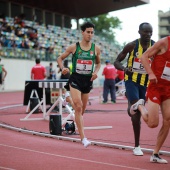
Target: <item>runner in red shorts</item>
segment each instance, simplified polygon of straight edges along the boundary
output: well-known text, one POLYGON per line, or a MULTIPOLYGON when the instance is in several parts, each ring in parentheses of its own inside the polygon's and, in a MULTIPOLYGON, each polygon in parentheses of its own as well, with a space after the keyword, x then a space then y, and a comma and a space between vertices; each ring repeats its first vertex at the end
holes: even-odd
POLYGON ((148 87, 146 97, 147 95, 148 101, 148 112, 144 106, 144 102, 142 98, 138 102, 131 106, 131 114, 135 114, 137 109, 140 111, 144 120, 150 128, 154 128, 158 126, 159 122, 159 108, 161 108, 162 115, 163 119, 163 123, 161 128, 158 134, 156 145, 152 155, 150 159, 151 162, 164 163, 168 163, 166 160, 159 157, 159 151, 161 148, 168 135, 170 127, 170 36, 164 38, 162 38, 144 53, 141 58, 141 61, 147 72, 148 73, 150 82, 148 87), (150 66, 148 58, 151 58, 152 60, 151 66, 150 66))

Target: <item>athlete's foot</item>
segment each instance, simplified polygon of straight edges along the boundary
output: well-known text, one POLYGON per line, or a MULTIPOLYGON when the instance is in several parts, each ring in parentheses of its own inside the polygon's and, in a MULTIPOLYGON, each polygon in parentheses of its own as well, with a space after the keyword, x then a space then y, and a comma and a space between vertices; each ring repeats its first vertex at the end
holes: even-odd
POLYGON ((87 139, 87 138, 83 138, 82 143, 86 149, 90 144, 91 146, 91 142, 88 140, 87 139))
POLYGON ((131 116, 132 115, 136 114, 137 110, 139 105, 144 105, 144 100, 143 99, 139 99, 136 103, 131 106, 130 111, 131 116))

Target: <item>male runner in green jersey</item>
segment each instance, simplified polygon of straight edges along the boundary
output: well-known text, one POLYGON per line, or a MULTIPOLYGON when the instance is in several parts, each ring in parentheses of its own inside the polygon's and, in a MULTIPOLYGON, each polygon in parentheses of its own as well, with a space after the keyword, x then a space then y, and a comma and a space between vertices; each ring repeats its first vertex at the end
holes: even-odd
POLYGON ((84 132, 83 115, 88 101, 89 95, 89 93, 92 88, 93 80, 97 79, 97 74, 99 70, 101 65, 100 62, 100 48, 93 43, 91 41, 94 34, 94 25, 89 22, 85 22, 81 27, 82 35, 82 39, 81 41, 74 44, 70 45, 62 55, 58 57, 57 62, 62 71, 62 74, 67 74, 69 71, 69 69, 63 67, 63 63, 62 61, 71 54, 72 54, 72 73, 69 79, 69 84, 71 96, 75 107, 75 120, 80 136, 82 143, 85 147, 89 146, 91 143, 85 136, 84 132))

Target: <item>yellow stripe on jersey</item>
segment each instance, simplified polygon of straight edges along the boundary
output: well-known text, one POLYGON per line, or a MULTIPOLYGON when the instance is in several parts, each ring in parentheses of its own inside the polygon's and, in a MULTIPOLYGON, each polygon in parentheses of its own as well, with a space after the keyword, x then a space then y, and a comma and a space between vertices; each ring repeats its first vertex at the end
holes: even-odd
MULTIPOLYGON (((133 74, 129 76, 130 75, 125 74, 125 81, 128 80, 132 80, 134 82, 139 84, 143 86, 147 86, 148 84, 148 75, 146 74, 141 74, 137 72, 133 72, 133 74)), ((134 49, 130 54, 127 61, 127 67, 133 67, 133 64, 134 58, 141 58, 141 57, 143 53, 143 49, 140 43, 139 39, 136 40, 136 45, 134 49)), ((149 48, 154 42, 152 40, 151 39, 150 43, 149 48), (151 41, 153 42, 151 44, 151 41)))

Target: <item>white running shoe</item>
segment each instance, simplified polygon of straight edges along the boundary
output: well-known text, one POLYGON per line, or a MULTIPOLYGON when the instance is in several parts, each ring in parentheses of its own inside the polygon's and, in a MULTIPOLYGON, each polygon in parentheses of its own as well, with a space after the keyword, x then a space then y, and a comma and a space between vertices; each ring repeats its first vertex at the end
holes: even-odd
POLYGON ((139 99, 136 103, 131 106, 130 110, 130 114, 133 115, 135 114, 137 110, 139 105, 144 105, 144 101, 145 102, 143 99, 139 99))
POLYGON ((82 141, 82 143, 86 149, 89 145, 91 145, 91 143, 88 139, 87 141, 87 138, 84 138, 82 141))
POLYGON ((160 158, 158 154, 153 154, 150 158, 150 162, 159 163, 163 164, 167 164, 169 162, 164 159, 160 158))
POLYGON ((143 156, 143 153, 139 145, 137 148, 136 146, 133 150, 133 154, 137 156, 143 156))

